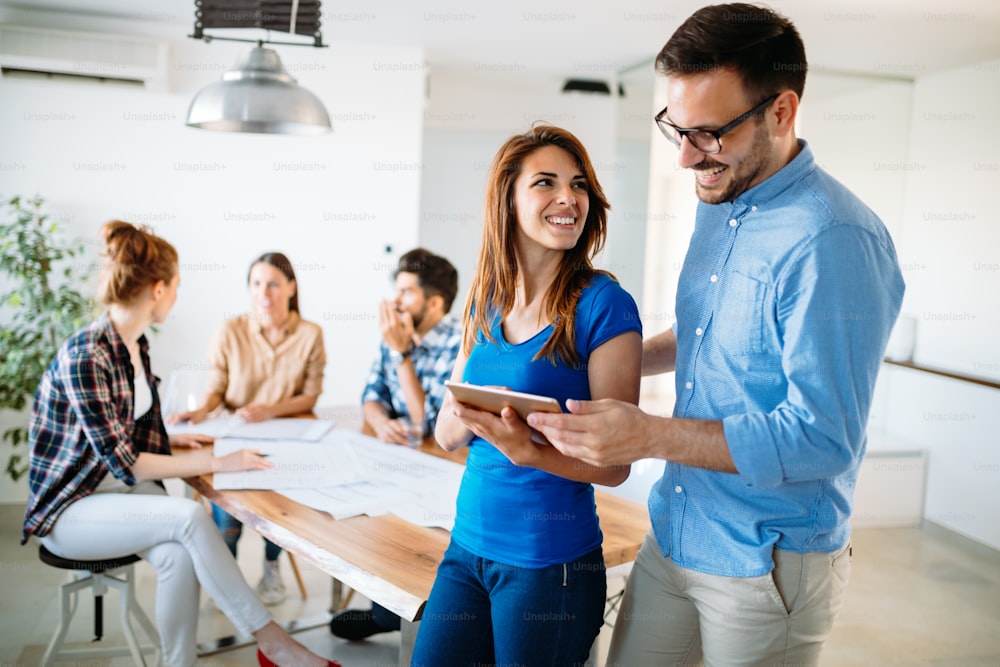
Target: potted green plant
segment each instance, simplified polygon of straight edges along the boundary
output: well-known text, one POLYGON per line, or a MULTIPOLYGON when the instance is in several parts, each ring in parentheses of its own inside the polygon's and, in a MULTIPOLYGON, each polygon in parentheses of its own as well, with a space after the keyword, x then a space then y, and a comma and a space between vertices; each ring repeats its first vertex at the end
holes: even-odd
MULTIPOLYGON (((52 221, 42 210, 44 199, 37 196, 30 199, 14 197, 5 202, 5 210, 0 218, 0 369, 0 409, 22 411, 31 399, 45 370, 63 341, 91 318, 94 312, 93 300, 80 291, 90 272, 90 267, 82 263, 84 246, 64 238, 58 222, 52 221)), ((15 447, 27 440, 27 425, 26 421, 4 429, 1 442, 9 442, 15 447)), ((20 454, 12 453, 7 463, 5 472, 16 482, 26 471, 27 465, 20 454)))

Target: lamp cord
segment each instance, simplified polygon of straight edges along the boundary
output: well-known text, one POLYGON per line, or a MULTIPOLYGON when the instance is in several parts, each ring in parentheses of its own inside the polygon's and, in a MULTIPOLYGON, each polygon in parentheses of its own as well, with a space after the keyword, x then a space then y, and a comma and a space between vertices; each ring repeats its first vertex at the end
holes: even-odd
POLYGON ((295 35, 295 29, 297 21, 297 14, 298 10, 299 0, 293 0, 292 2, 290 22, 290 28, 289 32, 293 35, 295 35))

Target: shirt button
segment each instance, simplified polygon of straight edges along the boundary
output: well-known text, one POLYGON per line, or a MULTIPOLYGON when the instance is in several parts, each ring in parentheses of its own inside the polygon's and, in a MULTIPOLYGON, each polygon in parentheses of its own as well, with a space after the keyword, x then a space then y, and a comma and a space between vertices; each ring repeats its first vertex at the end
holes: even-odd
POLYGON ((736 219, 732 219, 729 221, 729 225, 732 227, 733 227, 737 226, 738 222, 736 219))
POLYGON ((710 281, 713 283, 717 282, 718 280, 718 276, 715 274, 714 274, 710 277, 710 281))
POLYGON ((755 205, 753 206, 751 206, 751 211, 752 211, 756 212, 758 209, 759 208, 755 205))
POLYGON ((695 330, 696 335, 701 336, 703 333, 703 328, 699 327, 695 330))
POLYGON ((690 389, 693 387, 693 383, 689 381, 685 383, 685 387, 688 389, 690 389))
POLYGON ((674 487, 675 493, 679 493, 678 494, 682 492, 682 487, 679 485, 678 485, 674 487))

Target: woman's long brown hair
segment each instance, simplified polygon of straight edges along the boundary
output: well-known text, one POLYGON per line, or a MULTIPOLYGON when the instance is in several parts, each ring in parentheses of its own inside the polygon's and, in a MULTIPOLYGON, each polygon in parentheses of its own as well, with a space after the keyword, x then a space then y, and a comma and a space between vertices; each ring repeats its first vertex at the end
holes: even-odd
POLYGON ((580 141, 568 131, 551 125, 536 124, 525 133, 508 139, 495 156, 490 168, 486 197, 483 236, 476 272, 471 285, 463 318, 464 330, 463 351, 469 355, 480 330, 491 343, 495 341, 490 327, 498 318, 502 321, 513 310, 519 273, 514 246, 517 224, 514 189, 523 161, 532 153, 545 146, 556 146, 568 152, 583 173, 587 183, 589 210, 581 237, 573 248, 565 252, 556 278, 546 294, 543 306, 547 319, 553 323, 554 332, 535 358, 545 357, 556 363, 557 357, 570 366, 578 361, 575 345, 575 309, 582 291, 596 274, 608 272, 593 269, 592 258, 602 249, 606 239, 607 211, 610 207, 597 178, 588 154, 580 141))

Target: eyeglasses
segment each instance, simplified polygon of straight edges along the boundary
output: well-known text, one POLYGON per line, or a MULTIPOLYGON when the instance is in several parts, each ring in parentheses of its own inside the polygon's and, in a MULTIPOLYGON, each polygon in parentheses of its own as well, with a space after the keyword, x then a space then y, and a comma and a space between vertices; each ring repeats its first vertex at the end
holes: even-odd
POLYGON ((666 118, 668 108, 664 107, 655 117, 654 121, 664 136, 676 146, 680 147, 682 139, 686 137, 691 145, 700 152, 707 154, 719 154, 722 150, 721 137, 737 127, 748 119, 762 111, 777 98, 778 93, 769 97, 722 127, 715 130, 696 128, 681 128, 669 122, 666 118))

